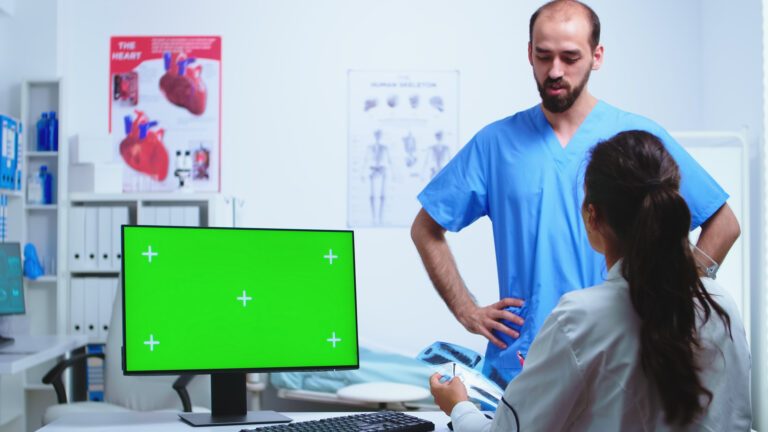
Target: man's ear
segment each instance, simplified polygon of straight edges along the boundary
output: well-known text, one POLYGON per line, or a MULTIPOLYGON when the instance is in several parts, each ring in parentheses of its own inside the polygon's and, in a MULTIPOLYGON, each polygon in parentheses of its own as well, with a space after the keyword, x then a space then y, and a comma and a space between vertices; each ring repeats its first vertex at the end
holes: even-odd
POLYGON ((592 54, 593 58, 592 70, 594 71, 599 70, 602 65, 604 57, 604 48, 602 44, 598 44, 598 45, 592 54))
POLYGON ((531 65, 533 64, 532 59, 532 44, 529 40, 528 47, 528 58, 529 62, 531 65))

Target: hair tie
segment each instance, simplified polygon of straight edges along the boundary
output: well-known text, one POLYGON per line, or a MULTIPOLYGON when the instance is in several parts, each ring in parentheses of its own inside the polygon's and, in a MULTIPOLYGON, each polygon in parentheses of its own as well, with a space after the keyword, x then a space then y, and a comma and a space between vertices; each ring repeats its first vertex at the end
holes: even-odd
POLYGON ((647 193, 653 192, 658 189, 664 183, 659 179, 650 179, 645 181, 642 185, 642 188, 646 194, 647 193))

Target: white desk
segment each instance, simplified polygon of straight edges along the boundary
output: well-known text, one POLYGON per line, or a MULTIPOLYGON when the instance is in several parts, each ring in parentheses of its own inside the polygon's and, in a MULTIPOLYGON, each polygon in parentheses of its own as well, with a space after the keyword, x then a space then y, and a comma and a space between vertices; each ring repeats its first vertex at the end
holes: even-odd
MULTIPOLYGON (((94 431, 117 432, 150 432, 154 431, 173 432, 237 432, 244 428, 253 428, 257 425, 220 426, 210 427, 192 427, 180 420, 176 413, 166 412, 132 412, 111 414, 101 413, 68 415, 38 430, 40 432, 81 432, 94 431)), ((409 412, 407 413, 434 422, 436 432, 444 432, 449 430, 446 425, 450 419, 443 412, 409 412)), ((327 412, 300 413, 286 412, 285 415, 297 421, 316 420, 316 419, 347 415, 357 413, 327 412)))
POLYGON ((28 369, 37 365, 53 359, 86 345, 88 341, 88 337, 84 335, 56 335, 54 336, 16 336, 13 344, 0 348, 0 374, 14 374, 28 369))
MULTIPOLYGON (((15 337, 14 343, 0 348, 0 431, 21 431, 26 430, 26 422, 29 415, 25 392, 28 378, 25 371, 66 354, 87 344, 88 339, 85 335, 71 336, 64 335, 58 336, 28 336, 20 335, 15 337)), ((35 384, 42 384, 36 380, 35 384)))

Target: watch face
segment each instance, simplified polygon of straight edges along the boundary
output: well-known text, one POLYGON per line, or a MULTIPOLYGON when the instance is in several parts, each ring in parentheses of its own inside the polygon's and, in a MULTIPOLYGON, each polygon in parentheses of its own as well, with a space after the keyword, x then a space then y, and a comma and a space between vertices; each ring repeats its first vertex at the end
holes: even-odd
POLYGON ((712 279, 716 279, 716 274, 719 267, 719 265, 717 264, 713 264, 713 265, 706 267, 705 271, 706 275, 712 279))

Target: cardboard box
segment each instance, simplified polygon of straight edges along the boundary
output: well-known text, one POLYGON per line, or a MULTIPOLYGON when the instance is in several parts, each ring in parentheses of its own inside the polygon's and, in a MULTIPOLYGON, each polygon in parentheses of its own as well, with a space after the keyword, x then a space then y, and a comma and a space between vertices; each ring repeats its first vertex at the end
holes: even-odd
POLYGON ((106 163, 86 163, 70 164, 69 173, 69 192, 98 193, 122 193, 122 176, 123 164, 114 162, 106 163))

